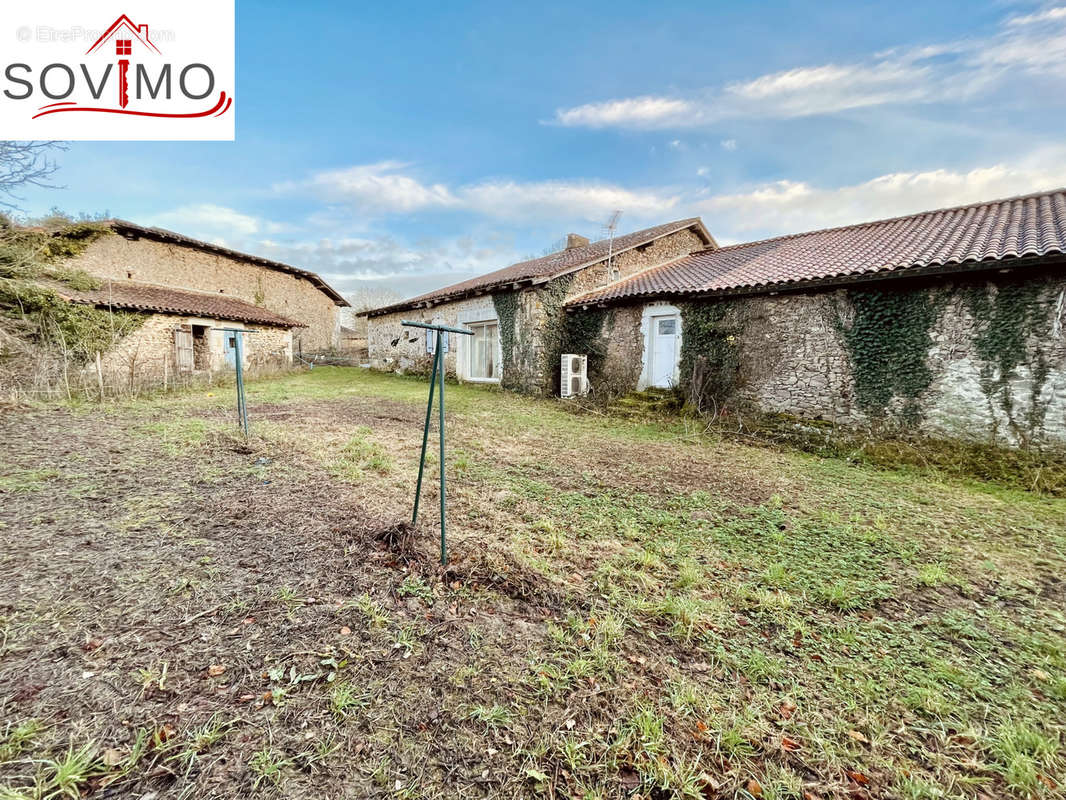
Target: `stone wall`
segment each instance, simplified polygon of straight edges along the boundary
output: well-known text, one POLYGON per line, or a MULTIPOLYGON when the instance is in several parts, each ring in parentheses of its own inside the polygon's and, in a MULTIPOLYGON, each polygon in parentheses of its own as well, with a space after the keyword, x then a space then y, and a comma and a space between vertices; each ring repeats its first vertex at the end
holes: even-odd
POLYGON ((838 304, 845 301, 845 292, 767 296, 732 302, 733 312, 729 321, 731 328, 744 331, 738 338, 740 368, 738 378, 739 396, 763 410, 786 413, 844 423, 865 422, 855 405, 849 357, 835 322, 838 304))
MULTIPOLYGON (((735 396, 715 399, 718 405, 750 405, 758 409, 883 430, 903 430, 1017 446, 1066 446, 1066 276, 1059 270, 1029 270, 934 281, 884 282, 846 289, 706 301, 719 304, 722 336, 735 338, 735 396), (903 336, 901 328, 914 328, 903 336)), ((615 309, 608 335, 608 363, 620 370, 638 368, 643 349, 638 330, 642 304, 615 309)))
POLYGON ((645 342, 641 331, 642 306, 622 306, 608 310, 603 327, 606 338, 605 359, 602 365, 590 365, 590 372, 595 372, 602 385, 598 387, 594 383, 592 388, 608 396, 618 395, 637 386, 642 370, 645 342))
MULTIPOLYGON (((426 352, 425 330, 403 327, 400 322, 407 320, 461 327, 465 322, 497 319, 497 315, 491 295, 485 295, 445 304, 427 309, 411 309, 369 318, 367 328, 367 340, 371 366, 376 369, 400 372, 428 372, 432 367, 432 355, 426 352)), ((445 355, 445 372, 455 377, 457 348, 451 340, 449 350, 445 355)))
POLYGON ((333 300, 305 278, 238 259, 203 251, 194 247, 156 241, 148 238, 130 239, 117 234, 100 237, 69 264, 104 279, 129 280, 198 291, 221 292, 285 316, 309 326, 295 330, 296 343, 305 351, 329 350, 338 346, 340 310, 333 300))
MULTIPOLYGON (((205 326, 209 328, 232 327, 245 327, 238 323, 207 318, 158 314, 147 314, 143 325, 122 339, 101 357, 101 367, 109 382, 124 383, 130 375, 136 383, 151 380, 161 382, 164 372, 172 380, 178 377, 176 371, 175 330, 182 329, 192 331, 193 326, 205 326)), ((243 337, 243 365, 251 371, 277 369, 291 366, 293 349, 291 330, 256 324, 254 332, 243 337)), ((206 340, 208 366, 203 372, 225 372, 231 370, 225 358, 223 340, 224 330, 208 330, 206 340)), ((89 365, 89 370, 95 370, 95 365, 89 365)))
MULTIPOLYGON (((661 265, 693 252, 704 249, 707 245, 692 228, 679 231, 646 244, 614 255, 611 261, 618 274, 616 281, 623 280, 652 267, 661 265)), ((577 272, 567 294, 570 298, 595 290, 603 288, 611 282, 605 260, 577 272)))

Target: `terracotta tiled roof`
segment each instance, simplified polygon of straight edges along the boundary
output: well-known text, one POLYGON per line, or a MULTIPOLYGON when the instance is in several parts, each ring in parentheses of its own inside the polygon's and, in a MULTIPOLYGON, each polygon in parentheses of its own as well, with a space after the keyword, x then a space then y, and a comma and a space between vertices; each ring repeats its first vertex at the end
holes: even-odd
POLYGON ((546 280, 597 262, 607 258, 610 248, 616 253, 631 249, 684 229, 695 226, 706 243, 713 244, 713 240, 697 217, 672 222, 613 238, 613 246, 605 239, 584 246, 561 251, 539 258, 522 262, 397 303, 391 304, 368 312, 368 317, 417 307, 431 300, 434 304, 442 301, 455 299, 476 291, 485 291, 515 282, 546 280))
POLYGON ((699 252, 572 300, 569 305, 607 302, 642 296, 704 294, 742 290, 778 290, 791 284, 860 277, 881 273, 1066 253, 1066 189, 940 210, 862 224, 793 235, 699 252))
POLYGON ((59 294, 72 302, 80 304, 156 313, 190 315, 286 328, 303 327, 307 326, 270 311, 226 295, 190 291, 133 282, 113 281, 99 289, 87 291, 76 291, 64 288, 57 290, 59 294))
POLYGON ((246 253, 200 240, 161 228, 143 226, 122 219, 112 219, 107 222, 113 230, 128 237, 144 237, 186 246, 221 255, 238 260, 266 267, 273 270, 289 273, 305 279, 333 300, 335 305, 343 307, 350 305, 343 297, 316 273, 305 270, 280 262, 246 253))

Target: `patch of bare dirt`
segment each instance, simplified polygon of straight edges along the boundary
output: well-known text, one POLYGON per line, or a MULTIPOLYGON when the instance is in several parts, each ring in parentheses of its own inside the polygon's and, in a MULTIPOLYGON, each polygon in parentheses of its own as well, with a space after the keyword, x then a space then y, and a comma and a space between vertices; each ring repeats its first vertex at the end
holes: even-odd
MULTIPOLYGON (((521 663, 529 642, 543 638, 542 622, 517 627, 500 616, 502 610, 470 593, 446 598, 431 569, 410 572, 392 549, 425 550, 421 560, 432 565, 430 536, 419 545, 407 526, 395 526, 386 548, 374 540, 382 521, 368 517, 345 487, 263 443, 222 436, 172 452, 122 417, 37 411, 5 414, 0 424, 7 473, 27 476, 28 485, 0 495, 0 520, 6 543, 0 562, 4 632, 0 670, 0 727, 37 719, 45 727, 30 751, 39 758, 88 743, 98 758, 116 763, 82 787, 98 796, 239 796, 276 790, 286 797, 392 796, 397 780, 444 786, 476 781, 493 759, 469 743, 430 748, 428 740, 447 742, 472 724, 453 693, 469 689, 449 682, 456 670, 480 659, 521 663), (280 763, 281 791, 255 767, 258 752, 280 763), (197 750, 197 731, 220 725, 220 740, 197 750), (354 707, 337 711, 336 686, 351 686, 354 707), (476 628, 479 654, 473 659, 466 642, 476 628), (405 581, 416 581, 407 593, 396 590, 405 581), (144 748, 127 772, 122 765, 144 748)), ((0 785, 32 786, 32 765, 25 763, 0 769, 0 785)), ((496 692, 486 674, 485 698, 496 692)), ((467 578, 448 573, 457 588, 467 578)))

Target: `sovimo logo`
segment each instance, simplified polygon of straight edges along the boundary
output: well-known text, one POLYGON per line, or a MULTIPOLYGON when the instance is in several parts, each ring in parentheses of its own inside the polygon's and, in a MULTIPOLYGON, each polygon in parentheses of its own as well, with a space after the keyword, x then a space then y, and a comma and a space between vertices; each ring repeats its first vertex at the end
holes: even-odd
POLYGON ((181 3, 137 2, 136 22, 128 13, 118 13, 106 27, 62 26, 64 19, 83 17, 91 7, 107 3, 44 0, 44 9, 37 20, 16 23, 9 7, 0 12, 0 36, 9 35, 15 46, 0 49, 11 56, 4 60, 0 96, 0 139, 158 139, 211 140, 234 139, 233 56, 233 0, 185 0, 181 3))

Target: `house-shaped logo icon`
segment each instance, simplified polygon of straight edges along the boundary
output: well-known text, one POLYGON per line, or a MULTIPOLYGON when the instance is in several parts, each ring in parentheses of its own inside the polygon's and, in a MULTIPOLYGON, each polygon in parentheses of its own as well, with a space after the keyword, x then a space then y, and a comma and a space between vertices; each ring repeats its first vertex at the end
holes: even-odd
POLYGON ((91 54, 100 49, 114 37, 116 45, 116 56, 131 56, 133 43, 135 40, 157 54, 161 53, 149 39, 147 25, 135 25, 124 13, 104 32, 88 50, 86 54, 91 54))
POLYGON ((100 36, 87 52, 89 54, 102 50, 107 43, 113 39, 115 43, 115 52, 118 57, 119 79, 119 106, 125 109, 129 101, 129 91, 128 74, 133 45, 135 41, 158 54, 161 53, 149 39, 147 24, 137 26, 124 13, 100 36))

